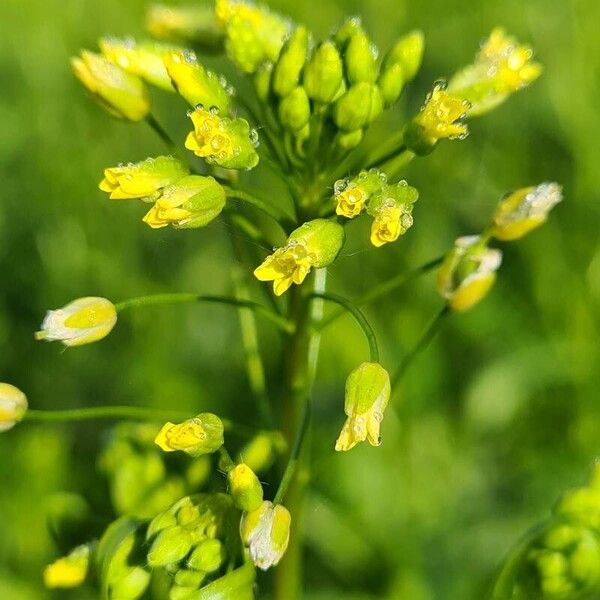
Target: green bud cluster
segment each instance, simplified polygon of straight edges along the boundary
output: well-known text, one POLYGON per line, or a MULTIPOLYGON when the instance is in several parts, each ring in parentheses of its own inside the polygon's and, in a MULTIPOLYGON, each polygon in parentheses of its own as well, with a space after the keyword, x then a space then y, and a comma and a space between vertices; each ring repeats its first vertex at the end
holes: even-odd
POLYGON ((511 598, 515 597, 534 600, 573 600, 583 598, 595 598, 600 592, 600 485, 598 479, 600 464, 596 463, 593 477, 588 485, 566 492, 553 508, 551 520, 533 532, 509 557, 494 591, 494 599, 511 598))

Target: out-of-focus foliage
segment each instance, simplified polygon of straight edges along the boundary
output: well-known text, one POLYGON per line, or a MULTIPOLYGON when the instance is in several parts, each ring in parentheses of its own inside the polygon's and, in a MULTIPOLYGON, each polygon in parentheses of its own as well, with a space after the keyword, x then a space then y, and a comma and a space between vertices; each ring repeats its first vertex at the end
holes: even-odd
MULTIPOLYGON (((398 419, 388 410, 380 449, 364 446, 345 455, 332 450, 341 425, 344 376, 362 359, 360 334, 346 317, 326 332, 317 386, 313 443, 313 490, 306 519, 308 600, 384 598, 414 600, 479 600, 487 593, 502 558, 525 529, 545 515, 555 496, 583 479, 591 458, 598 454, 600 363, 600 196, 598 180, 600 115, 596 105, 600 94, 600 5, 596 0, 457 2, 403 0, 298 2, 275 0, 271 4, 322 35, 348 14, 359 13, 380 47, 387 47, 403 32, 422 27, 427 43, 424 67, 397 112, 398 121, 418 107, 432 80, 469 61, 480 39, 499 24, 535 47, 546 72, 536 84, 487 117, 473 122, 468 141, 440 147, 427 162, 413 161, 405 175, 420 191, 418 222, 399 244, 375 251, 365 235, 351 235, 357 224, 348 226, 350 243, 331 271, 330 288, 355 297, 386 276, 441 255, 457 236, 480 231, 502 192, 550 179, 563 184, 565 199, 544 227, 506 249, 503 269, 493 292, 475 311, 454 317, 410 372, 397 396, 398 419)), ((167 290, 219 293, 229 288, 228 268, 233 261, 219 222, 200 232, 152 231, 140 223, 136 207, 110 204, 96 186, 103 168, 120 160, 140 160, 163 151, 151 130, 111 120, 87 99, 70 73, 68 57, 106 32, 121 36, 141 32, 145 2, 138 0, 4 0, 0 5, 0 378, 26 391, 32 407, 47 409, 108 404, 140 404, 224 414, 245 397, 248 409, 235 417, 253 425, 256 413, 244 376, 235 313, 209 306, 147 308, 125 316, 110 337, 96 345, 64 352, 52 345, 34 345, 33 334, 45 312, 81 295, 99 295, 115 300, 167 290)), ((22 426, 0 437, 0 597, 7 600, 34 600, 51 597, 42 587, 42 566, 68 550, 53 543, 45 522, 60 493, 85 494, 95 515, 111 517, 105 478, 95 465, 108 434, 108 423, 67 426, 22 426)), ((411 345, 439 305, 432 276, 366 309, 381 338, 384 362, 393 365, 411 345)), ((181 142, 188 128, 184 104, 173 112, 156 92, 157 114, 181 142)), ((262 339, 275 367, 279 350, 266 332, 262 339)), ((78 589, 55 596, 83 600, 94 595, 78 589)), ((369 136, 375 144, 390 128, 380 124, 369 136)))

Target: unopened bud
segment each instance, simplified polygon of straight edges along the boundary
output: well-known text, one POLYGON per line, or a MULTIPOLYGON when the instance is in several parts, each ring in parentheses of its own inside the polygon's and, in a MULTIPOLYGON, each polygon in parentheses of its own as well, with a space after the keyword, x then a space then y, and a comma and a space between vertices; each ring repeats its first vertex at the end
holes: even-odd
POLYGON ((364 129, 356 129, 358 130, 347 132, 343 131, 339 131, 336 135, 335 140, 336 145, 342 149, 347 151, 353 149, 358 146, 361 142, 364 136, 364 129))
POLYGON ((297 131, 303 128, 308 122, 310 118, 310 103, 304 87, 296 87, 291 93, 280 101, 279 108, 279 119, 283 126, 288 129, 293 131, 297 131))
POLYGON ((256 474, 246 464, 242 463, 237 465, 228 472, 229 491, 233 499, 235 505, 238 509, 246 512, 250 512, 257 509, 263 501, 263 488, 256 474))
POLYGON ((343 81, 343 63, 339 52, 335 45, 331 41, 326 41, 319 46, 314 52, 310 60, 305 66, 303 78, 303 85, 309 97, 313 100, 320 103, 325 104, 332 102, 338 93, 343 81))
POLYGON ((16 387, 6 383, 0 383, 0 432, 6 431, 15 426, 18 422, 22 420, 26 413, 28 406, 28 402, 24 393, 16 387))
POLYGON ((180 526, 173 526, 159 532, 151 546, 147 556, 147 560, 150 567, 155 568, 163 566, 180 561, 188 554, 192 547, 193 541, 190 532, 180 526))
POLYGON ((361 128, 375 120, 383 110, 383 101, 380 90, 377 85, 365 82, 361 82, 354 85, 341 97, 336 101, 334 112, 334 119, 338 127, 347 131, 353 131, 361 128))
POLYGON ((261 65, 254 75, 254 83, 257 95, 260 100, 267 103, 270 94, 273 69, 273 62, 266 62, 261 65))
POLYGON ((284 45, 281 51, 277 62, 273 71, 272 86, 275 93, 282 97, 288 96, 300 82, 300 76, 306 60, 309 43, 309 34, 307 29, 302 26, 298 26, 292 33, 284 45))
POLYGON ((364 31, 360 17, 354 16, 346 19, 337 30, 334 35, 334 40, 339 48, 344 49, 352 37, 353 36, 358 33, 363 33, 364 31))
POLYGON ((214 452, 223 445, 223 423, 216 415, 209 413, 203 413, 180 424, 166 423, 156 437, 155 442, 165 453, 180 450, 192 456, 197 456, 214 452))
POLYGON ((421 66, 424 49, 424 37, 422 31, 416 30, 399 39, 386 56, 383 64, 384 70, 394 64, 401 64, 406 82, 413 79, 421 66))
POLYGON ((385 108, 394 104, 398 99, 403 91, 406 80, 403 68, 399 63, 395 63, 384 69, 383 69, 377 82, 380 89, 385 108))
POLYGON ((351 449, 360 442, 368 440, 371 445, 376 446, 380 445, 380 426, 391 392, 389 373, 379 363, 365 362, 352 372, 346 381, 345 400, 345 411, 347 418, 335 446, 336 451, 346 451, 351 449))
POLYGON ((344 55, 344 61, 346 69, 346 77, 351 84, 362 82, 374 83, 377 78, 377 65, 376 61, 377 53, 372 43, 363 31, 357 31, 349 39, 344 55))
POLYGON ((217 539, 206 539, 199 544, 194 550, 187 561, 187 566, 195 570, 207 573, 211 573, 219 569, 226 557, 225 548, 221 542, 217 539))
POLYGON ((276 430, 271 432, 261 432, 249 441, 239 452, 239 461, 244 463, 256 473, 265 471, 271 467, 276 458, 286 450, 287 444, 283 435, 276 430))

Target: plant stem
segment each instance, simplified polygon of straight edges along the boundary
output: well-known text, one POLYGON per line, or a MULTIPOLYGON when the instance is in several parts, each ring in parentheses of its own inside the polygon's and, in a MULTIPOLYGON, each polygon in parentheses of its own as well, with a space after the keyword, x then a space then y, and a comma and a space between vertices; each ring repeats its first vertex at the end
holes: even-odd
POLYGON ((277 314, 266 307, 254 301, 225 296, 211 295, 202 295, 190 293, 172 293, 170 294, 161 294, 144 296, 126 300, 115 305, 116 310, 119 312, 131 308, 136 308, 142 306, 181 303, 204 302, 228 305, 251 309, 256 313, 275 324, 278 328, 287 333, 292 333, 294 326, 288 319, 277 314))
POLYGON ((302 515, 306 486, 308 480, 307 447, 303 443, 308 433, 312 389, 318 357, 320 334, 313 324, 322 317, 323 300, 310 295, 324 293, 326 281, 326 269, 320 269, 315 272, 312 278, 313 289, 307 295, 304 289, 306 285, 293 287, 290 294, 289 314, 296 324, 296 329, 290 340, 285 360, 286 414, 285 432, 288 439, 296 439, 282 480, 283 490, 281 486, 276 498, 286 496, 286 506, 292 515, 293 529, 286 554, 274 575, 275 579, 274 598, 278 600, 298 600, 302 594, 302 515))
POLYGON ((167 131, 165 130, 152 113, 149 113, 147 117, 146 116, 146 121, 149 125, 156 133, 161 139, 172 151, 177 152, 177 148, 175 143, 167 131))
POLYGON ((272 219, 279 225, 283 221, 288 224, 296 224, 289 215, 285 215, 271 206, 264 200, 246 191, 241 190, 228 187, 224 187, 228 198, 235 198, 243 201, 251 205, 270 217, 272 219))
MULTIPOLYGON (((71 422, 102 419, 127 419, 162 422, 170 419, 183 421, 193 417, 189 412, 159 409, 137 406, 103 406, 50 411, 31 409, 26 412, 23 421, 42 422, 71 422)), ((246 426, 235 423, 227 419, 221 419, 226 431, 239 434, 244 437, 254 436, 255 431, 246 426)))
POLYGON ((446 316, 450 314, 450 309, 446 304, 432 320, 427 327, 415 345, 401 361, 391 381, 392 388, 393 390, 419 354, 426 349, 439 330, 446 316))
POLYGON ((379 362, 379 350, 375 334, 373 329, 364 315, 355 304, 340 296, 332 294, 318 293, 314 292, 311 296, 321 298, 335 303, 341 306, 343 310, 351 314, 360 327, 368 342, 371 362, 379 362))
MULTIPOLYGON (((401 287, 415 279, 421 275, 425 274, 440 265, 444 258, 443 256, 432 260, 416 268, 404 273, 402 273, 378 285, 365 294, 353 300, 354 306, 362 306, 377 300, 387 294, 401 287)), ((332 314, 321 322, 320 329, 324 329, 345 313, 345 309, 341 309, 332 314)))

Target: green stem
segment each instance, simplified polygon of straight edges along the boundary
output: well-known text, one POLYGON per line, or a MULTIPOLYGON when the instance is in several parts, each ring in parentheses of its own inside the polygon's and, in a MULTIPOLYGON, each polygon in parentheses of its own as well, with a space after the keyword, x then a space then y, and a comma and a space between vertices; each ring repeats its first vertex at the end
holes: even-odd
POLYGON ((161 139, 172 151, 177 152, 177 147, 175 143, 169 134, 161 125, 151 112, 146 118, 146 121, 149 125, 156 133, 161 139))
POLYGON ((272 207, 268 202, 246 191, 241 190, 228 187, 224 187, 226 193, 228 198, 233 198, 241 200, 253 206, 271 218, 279 225, 281 221, 285 221, 288 224, 294 220, 288 215, 286 215, 272 207))
POLYGON ((220 457, 219 462, 219 468, 227 473, 235 467, 235 463, 227 450, 224 445, 219 448, 219 453, 220 457))
MULTIPOLYGON (((133 406, 104 406, 100 407, 92 407, 49 411, 36 409, 31 409, 26 412, 23 421, 42 422, 71 422, 104 419, 127 419, 163 422, 161 421, 175 420, 184 421, 193 417, 189 412, 133 406)), ((238 424, 226 419, 222 419, 225 430, 246 437, 254 435, 255 431, 244 425, 238 424)))
POLYGON ((318 293, 314 292, 311 296, 321 298, 325 300, 333 302, 341 306, 343 310, 351 314, 363 332, 368 342, 371 362, 379 362, 379 350, 375 334, 373 329, 364 315, 355 304, 340 296, 332 294, 318 293))
POLYGON ((446 304, 432 320, 415 345, 401 361, 391 381, 392 389, 394 389, 419 354, 427 348, 439 330, 444 321, 445 317, 451 313, 449 308, 446 304))
POLYGON ((235 306, 250 309, 276 325, 278 328, 287 333, 291 333, 294 328, 293 324, 287 319, 275 313, 261 304, 253 301, 225 296, 211 295, 202 295, 190 293, 170 293, 144 296, 131 299, 116 304, 115 307, 118 312, 131 308, 135 308, 143 306, 180 303, 204 302, 235 306))
MULTIPOLYGON (((355 306, 363 306, 377 300, 387 294, 405 285, 420 276, 429 272, 441 264, 444 259, 443 256, 432 260, 416 268, 404 273, 402 273, 380 284, 365 294, 357 298, 352 301, 355 306)), ((345 309, 341 309, 332 314, 321 322, 320 329, 324 329, 335 321, 345 313, 345 309)))

